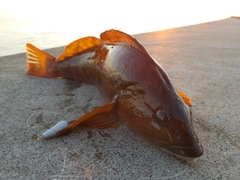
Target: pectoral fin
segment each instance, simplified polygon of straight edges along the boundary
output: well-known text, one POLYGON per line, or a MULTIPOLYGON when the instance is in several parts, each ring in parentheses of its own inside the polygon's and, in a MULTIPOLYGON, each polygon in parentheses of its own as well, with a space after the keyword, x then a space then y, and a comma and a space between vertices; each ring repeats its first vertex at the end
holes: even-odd
POLYGON ((192 106, 192 104, 191 100, 186 94, 179 90, 177 90, 178 93, 182 98, 186 105, 187 104, 188 106, 192 106))
POLYGON ((74 121, 67 127, 57 132, 58 135, 62 135, 67 133, 72 130, 77 126, 80 124, 87 126, 98 128, 109 128, 113 127, 114 128, 118 127, 119 119, 116 115, 117 113, 117 109, 118 103, 116 97, 112 102, 103 106, 101 106, 86 114, 78 119, 74 121))

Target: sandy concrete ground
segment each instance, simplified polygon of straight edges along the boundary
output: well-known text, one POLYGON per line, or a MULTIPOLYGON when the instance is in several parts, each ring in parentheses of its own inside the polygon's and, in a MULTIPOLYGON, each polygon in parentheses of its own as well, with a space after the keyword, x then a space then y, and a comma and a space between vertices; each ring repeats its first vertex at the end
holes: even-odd
MULTIPOLYGON (((186 93, 192 98, 194 115, 194 126, 205 151, 203 156, 193 162, 182 162, 166 154, 149 145, 145 140, 134 133, 123 124, 117 129, 110 129, 100 130, 81 126, 67 136, 41 141, 37 140, 39 134, 60 120, 72 120, 102 104, 103 100, 95 87, 64 79, 47 79, 25 75, 26 66, 24 53, 0 58, 0 160, 0 179, 130 179, 238 179, 240 175, 240 90, 240 20, 234 18, 214 22, 162 31, 135 35, 152 56, 160 62, 176 87, 186 93)), ((51 54, 58 56, 63 47, 48 50, 51 54)))

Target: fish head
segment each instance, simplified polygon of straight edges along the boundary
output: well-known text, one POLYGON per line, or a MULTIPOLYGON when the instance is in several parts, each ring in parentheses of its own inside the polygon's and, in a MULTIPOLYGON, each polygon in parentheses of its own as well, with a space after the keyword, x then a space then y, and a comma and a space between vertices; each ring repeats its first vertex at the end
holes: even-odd
POLYGON ((165 152, 175 156, 182 159, 189 160, 200 157, 203 153, 203 149, 194 130, 192 122, 192 113, 190 107, 187 106, 179 95, 176 91, 172 91, 170 95, 166 94, 165 97, 169 96, 168 103, 160 106, 153 112, 152 118, 153 132, 155 132, 153 136, 154 139, 153 142, 158 148, 165 152))
POLYGON ((171 93, 167 92, 166 94, 162 93, 164 95, 160 98, 150 98, 146 97, 147 92, 141 96, 134 96, 133 93, 127 96, 125 95, 120 98, 120 111, 121 117, 126 123, 129 127, 149 141, 152 144, 162 151, 181 159, 189 160, 194 159, 200 157, 203 153, 203 149, 197 137, 193 128, 192 119, 192 115, 190 107, 187 106, 177 92, 173 89, 171 93))
MULTIPOLYGON (((142 136, 159 149, 170 154, 182 159, 188 160, 200 157, 203 153, 203 149, 194 130, 192 122, 192 115, 190 107, 186 105, 182 97, 176 89, 172 85, 167 75, 164 71, 161 66, 154 62, 149 60, 148 63, 140 67, 136 66, 138 73, 134 81, 125 90, 121 92, 120 101, 120 114, 122 118, 127 124, 128 126, 142 136)), ((128 77, 132 76, 131 72, 128 77)))

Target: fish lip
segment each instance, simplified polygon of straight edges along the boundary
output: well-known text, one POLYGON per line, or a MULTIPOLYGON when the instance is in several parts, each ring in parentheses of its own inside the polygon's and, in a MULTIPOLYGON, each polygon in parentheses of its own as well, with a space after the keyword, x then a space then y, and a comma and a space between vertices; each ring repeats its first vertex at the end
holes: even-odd
POLYGON ((200 157, 203 153, 203 149, 201 145, 202 144, 198 144, 197 148, 194 146, 169 146, 161 147, 160 150, 166 153, 174 156, 181 159, 189 161, 193 160, 200 157), (199 151, 199 152, 195 154, 196 153, 187 155, 181 154, 183 155, 174 152, 171 150, 180 150, 178 151, 183 150, 190 150, 190 152, 199 151))

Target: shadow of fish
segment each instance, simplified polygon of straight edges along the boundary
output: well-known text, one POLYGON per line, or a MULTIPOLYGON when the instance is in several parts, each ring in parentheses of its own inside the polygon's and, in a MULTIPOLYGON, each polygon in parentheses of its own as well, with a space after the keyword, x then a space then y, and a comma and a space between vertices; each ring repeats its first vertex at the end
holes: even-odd
POLYGON ((90 36, 79 39, 66 46, 65 51, 57 58, 47 53, 42 51, 30 44, 26 44, 28 70, 25 72, 30 75, 53 78, 65 78, 95 85, 105 94, 109 101, 109 103, 95 109, 69 124, 65 124, 52 134, 52 136, 61 135, 73 130, 78 124, 98 128, 115 128, 119 125, 119 121, 122 120, 131 128, 161 150, 177 157, 185 159, 193 159, 202 155, 203 150, 193 129, 191 112, 189 106, 191 106, 191 100, 183 93, 175 89, 172 85, 167 75, 159 64, 151 57, 140 43, 131 36, 122 32, 115 30, 109 30, 104 32, 100 35, 100 39, 90 36))

